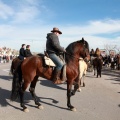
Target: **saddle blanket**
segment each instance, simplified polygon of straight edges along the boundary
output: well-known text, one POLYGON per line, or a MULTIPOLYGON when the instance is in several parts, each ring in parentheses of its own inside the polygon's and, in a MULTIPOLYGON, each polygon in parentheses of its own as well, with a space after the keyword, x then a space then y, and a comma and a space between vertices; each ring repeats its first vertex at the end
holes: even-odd
POLYGON ((44 59, 45 59, 45 63, 46 65, 55 67, 56 66, 53 61, 49 58, 45 56, 44 59))

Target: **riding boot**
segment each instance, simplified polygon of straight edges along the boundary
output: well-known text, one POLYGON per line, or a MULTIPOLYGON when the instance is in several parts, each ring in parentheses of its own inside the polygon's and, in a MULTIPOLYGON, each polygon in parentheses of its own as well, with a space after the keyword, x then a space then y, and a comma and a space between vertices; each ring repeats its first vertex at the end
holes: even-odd
POLYGON ((52 80, 54 84, 61 84, 62 82, 62 80, 60 78, 61 70, 55 70, 54 74, 53 72, 54 76, 53 74, 53 79, 52 80))

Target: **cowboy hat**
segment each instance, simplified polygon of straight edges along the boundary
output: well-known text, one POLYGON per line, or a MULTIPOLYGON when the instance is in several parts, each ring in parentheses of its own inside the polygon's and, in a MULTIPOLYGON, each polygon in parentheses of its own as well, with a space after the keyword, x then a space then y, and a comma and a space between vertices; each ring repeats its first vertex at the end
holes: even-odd
POLYGON ((62 33, 58 28, 54 27, 52 31, 51 29, 51 32, 58 32, 59 34, 63 34, 62 33))

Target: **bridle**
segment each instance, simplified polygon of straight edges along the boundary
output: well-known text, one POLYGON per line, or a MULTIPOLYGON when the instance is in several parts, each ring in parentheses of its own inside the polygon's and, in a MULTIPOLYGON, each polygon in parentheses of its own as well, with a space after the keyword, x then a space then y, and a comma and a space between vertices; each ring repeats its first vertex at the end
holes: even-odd
POLYGON ((85 51, 86 57, 83 59, 76 57, 73 55, 67 52, 64 53, 67 54, 78 60, 84 60, 86 62, 90 61, 89 60, 88 55, 90 55, 86 52, 87 50, 85 46, 86 45, 85 42, 84 40, 83 47, 84 45, 83 52, 85 51))

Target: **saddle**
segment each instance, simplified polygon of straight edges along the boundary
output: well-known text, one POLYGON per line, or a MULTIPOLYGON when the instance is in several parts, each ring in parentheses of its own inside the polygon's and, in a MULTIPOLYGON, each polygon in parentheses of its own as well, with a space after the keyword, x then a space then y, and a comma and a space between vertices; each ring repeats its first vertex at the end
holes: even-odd
MULTIPOLYGON (((43 58, 45 66, 53 67, 55 69, 56 66, 54 62, 50 59, 48 54, 46 53, 48 52, 44 52, 44 57, 43 58)), ((62 81, 66 81, 66 64, 65 64, 62 69, 61 72, 61 77, 62 81)), ((62 59, 61 60, 62 62, 62 59)))

